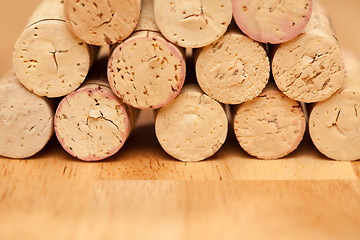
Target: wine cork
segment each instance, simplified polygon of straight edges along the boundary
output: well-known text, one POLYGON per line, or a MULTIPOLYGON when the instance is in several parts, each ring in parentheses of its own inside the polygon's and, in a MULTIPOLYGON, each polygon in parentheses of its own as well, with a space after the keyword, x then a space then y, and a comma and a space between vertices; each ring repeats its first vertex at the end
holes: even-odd
POLYGON ((313 14, 308 25, 302 33, 294 39, 278 46, 274 53, 272 64, 273 75, 277 85, 282 92, 289 97, 295 100, 309 103, 322 101, 328 98, 340 88, 343 82, 344 76, 344 62, 342 53, 334 34, 331 29, 329 20, 323 8, 316 2, 314 1, 313 14))
POLYGON ((228 129, 228 123, 225 111, 223 106, 203 93, 198 86, 191 84, 185 86, 177 98, 169 104, 160 109, 157 114, 155 122, 155 129, 157 138, 163 148, 168 154, 181 161, 200 161, 210 157, 218 151, 225 141, 228 129))
POLYGON ((153 0, 142 0, 141 7, 141 12, 138 23, 134 31, 149 31, 160 32, 160 31, 157 26, 154 15, 154 11, 153 0))
POLYGON ((49 99, 35 95, 26 89, 19 81, 12 70, 0 80, 0 132, 3 133, 0 139, 0 156, 19 159, 31 157, 40 151, 47 143, 53 134, 54 103, 49 99))
POLYGON ((110 45, 121 41, 127 38, 132 33, 138 22, 141 6, 141 0, 64 0, 64 6, 66 21, 72 32, 86 43, 99 46, 110 45))
POLYGON ((312 11, 312 0, 252 0, 232 0, 233 6, 233 15, 236 22, 240 29, 248 36, 257 41, 264 43, 279 44, 290 40, 294 38, 303 31, 310 19, 312 11))
MULTIPOLYGON (((155 28, 150 26, 149 30, 144 30, 147 25, 139 25, 139 29, 144 29, 134 33, 127 39, 115 47, 109 60, 108 71, 108 79, 111 87, 115 94, 127 104, 133 107, 141 109, 157 109, 167 104, 175 98, 180 92, 184 83, 186 72, 185 56, 182 49, 167 41, 160 33, 151 31, 155 28)), ((151 11, 145 11, 146 7, 152 8, 151 4, 143 5, 143 10, 140 19, 140 23, 144 23, 143 16, 150 20, 151 11)))
POLYGON ((232 7, 231 0, 170 0, 154 0, 154 10, 156 23, 163 35, 170 41, 182 47, 189 48, 196 48, 203 47, 210 44, 220 38, 226 31, 232 19, 232 7))
POLYGON ((59 0, 45 0, 38 8, 30 19, 28 27, 23 32, 16 42, 13 53, 13 63, 14 71, 22 84, 28 89, 38 95, 52 98, 64 96, 77 89, 85 79, 96 53, 96 49, 89 46, 72 34, 68 29, 63 17, 63 1, 59 0))
POLYGON ((198 82, 202 90, 209 96, 220 102, 227 104, 239 104, 251 100, 260 94, 265 87, 268 81, 270 73, 270 65, 268 56, 263 45, 251 39, 235 29, 231 29, 223 36, 218 40, 210 45, 199 50, 196 59, 196 74, 198 82))
POLYGON ((346 67, 346 76, 343 87, 330 98, 313 106, 309 120, 309 130, 311 138, 314 144, 319 151, 326 156, 334 160, 347 161, 360 160, 360 154, 359 150, 360 146, 360 59, 356 56, 350 53, 345 53, 344 55, 346 67))
POLYGON ((304 114, 299 103, 287 97, 277 89, 273 83, 269 82, 268 86, 265 89, 259 96, 252 100, 237 106, 234 111, 233 124, 236 137, 241 147, 251 155, 261 159, 276 159, 286 156, 297 148, 303 138, 306 126, 304 114))

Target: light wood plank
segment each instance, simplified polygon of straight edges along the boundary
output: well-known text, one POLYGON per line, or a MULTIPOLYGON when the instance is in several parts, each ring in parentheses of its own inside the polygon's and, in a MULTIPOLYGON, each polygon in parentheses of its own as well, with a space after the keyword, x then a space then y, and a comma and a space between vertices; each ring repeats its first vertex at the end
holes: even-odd
POLYGON ((116 236, 131 239, 231 239, 237 238, 254 239, 270 238, 275 239, 358 239, 360 235, 360 210, 360 183, 356 181, 213 181, 96 181, 77 177, 73 178, 54 176, 49 172, 44 172, 44 177, 35 181, 30 177, 29 179, 13 176, 5 181, 12 188, 0 205, 0 239, 109 239, 116 236))

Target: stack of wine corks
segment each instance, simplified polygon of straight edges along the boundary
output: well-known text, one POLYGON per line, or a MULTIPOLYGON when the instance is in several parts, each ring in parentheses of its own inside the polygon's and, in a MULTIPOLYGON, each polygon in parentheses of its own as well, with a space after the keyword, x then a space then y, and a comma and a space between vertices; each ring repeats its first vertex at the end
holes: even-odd
POLYGON ((275 159, 283 157, 295 150, 302 140, 308 126, 311 138, 319 151, 331 159, 340 160, 360 160, 360 64, 360 60, 351 54, 343 54, 331 26, 328 14, 317 1, 303 0, 266 1, 261 0, 93 0, 45 0, 34 13, 15 45, 13 56, 13 69, 0 82, 0 129, 9 133, 0 140, 0 155, 11 158, 24 158, 31 157, 43 148, 54 132, 61 146, 72 156, 85 161, 96 161, 105 159, 117 153, 124 145, 135 125, 140 109, 155 109, 155 133, 160 145, 170 156, 182 161, 199 161, 207 159, 216 153, 225 142, 229 131, 234 131, 240 146, 251 155, 260 159, 275 159), (99 48, 108 50, 106 54, 99 54, 99 48))

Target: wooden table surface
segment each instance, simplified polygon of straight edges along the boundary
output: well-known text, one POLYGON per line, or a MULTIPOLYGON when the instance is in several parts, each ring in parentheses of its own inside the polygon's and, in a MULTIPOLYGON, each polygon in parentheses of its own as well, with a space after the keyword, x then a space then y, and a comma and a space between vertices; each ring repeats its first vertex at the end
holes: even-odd
MULTIPOLYGON (((196 163, 183 163, 176 161, 163 152, 156 139, 152 123, 152 112, 143 112, 137 127, 121 151, 107 161, 92 163, 80 162, 69 156, 53 138, 44 150, 31 159, 21 160, 0 159, 0 239, 165 239, 349 239, 360 239, 360 162, 338 162, 329 160, 317 152, 307 136, 297 151, 282 160, 268 161, 256 160, 241 150, 232 132, 220 151, 208 161, 196 163)), ((11 48, 24 27, 27 19, 39 1, 2 0, 0 4, 0 26, 2 30, 0 74, 4 74, 11 65, 11 48)), ((360 0, 323 0, 331 15, 341 46, 360 54, 360 28, 360 0)))

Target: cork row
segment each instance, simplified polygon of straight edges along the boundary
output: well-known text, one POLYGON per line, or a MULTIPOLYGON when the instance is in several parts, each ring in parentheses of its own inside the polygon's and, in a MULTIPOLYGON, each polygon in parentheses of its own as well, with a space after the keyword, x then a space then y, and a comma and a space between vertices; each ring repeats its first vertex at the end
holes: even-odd
POLYGON ((9 158, 28 158, 40 151, 46 144, 54 133, 62 147, 71 155, 83 161, 99 161, 114 155, 121 149, 135 127, 139 112, 143 109, 154 109, 156 136, 162 148, 173 158, 183 161, 202 161, 214 155, 225 142, 229 130, 234 131, 240 146, 251 155, 260 159, 276 159, 286 156, 297 148, 307 131, 317 149, 332 160, 360 160, 360 60, 354 54, 341 50, 326 10, 317 1, 305 0, 264 1, 260 0, 95 0, 45 0, 37 8, 15 44, 13 55, 13 69, 0 80, 0 108, 1 114, 0 129, 7 134, 0 141, 0 155, 9 158))

